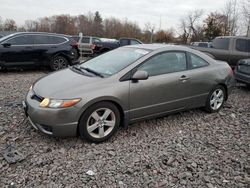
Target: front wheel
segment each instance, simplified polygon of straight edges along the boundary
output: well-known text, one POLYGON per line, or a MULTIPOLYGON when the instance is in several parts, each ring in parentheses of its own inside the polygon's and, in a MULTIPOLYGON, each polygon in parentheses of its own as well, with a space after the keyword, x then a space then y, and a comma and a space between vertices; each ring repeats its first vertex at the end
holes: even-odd
POLYGON ((110 138, 115 132, 119 126, 120 122, 120 113, 116 106, 113 104, 109 102, 102 102, 95 104, 87 109, 82 116, 79 122, 79 133, 81 138, 86 140, 90 142, 94 142, 97 143, 102 142, 110 138))
POLYGON ((55 57, 51 60, 50 65, 51 70, 55 71, 66 68, 69 66, 69 62, 68 61, 65 57, 61 56, 57 56, 55 57))
POLYGON ((225 101, 226 95, 225 88, 223 86, 219 85, 215 87, 209 94, 207 98, 206 104, 205 106, 205 110, 210 113, 217 112, 221 109, 225 101))

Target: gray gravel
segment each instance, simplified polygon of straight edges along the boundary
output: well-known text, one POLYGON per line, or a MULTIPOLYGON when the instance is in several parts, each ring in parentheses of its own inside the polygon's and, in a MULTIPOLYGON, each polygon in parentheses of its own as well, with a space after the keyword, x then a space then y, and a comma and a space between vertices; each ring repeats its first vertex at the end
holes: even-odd
POLYGON ((71 138, 63 139, 53 138, 43 135, 32 128, 24 116, 21 104, 25 94, 33 81, 47 73, 40 71, 33 71, 0 73, 0 150, 4 149, 7 144, 13 144, 25 157, 24 161, 14 164, 8 164, 0 154, 0 187, 6 187, 10 185, 14 187, 113 187, 214 187, 250 187, 250 92, 243 85, 235 88, 227 103, 220 113, 208 114, 199 109, 187 112, 180 113, 162 118, 154 119, 133 124, 127 129, 120 129, 109 141, 97 145, 84 142, 79 138, 71 138))

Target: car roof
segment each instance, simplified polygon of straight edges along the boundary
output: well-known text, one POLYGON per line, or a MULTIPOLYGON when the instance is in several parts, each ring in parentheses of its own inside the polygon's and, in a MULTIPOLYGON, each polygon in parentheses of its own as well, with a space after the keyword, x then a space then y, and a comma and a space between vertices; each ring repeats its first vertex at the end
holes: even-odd
POLYGON ((69 35, 59 34, 55 33, 43 32, 17 32, 15 33, 11 33, 14 35, 30 34, 35 34, 50 35, 59 36, 68 37, 72 37, 69 35))
POLYGON ((183 45, 178 45, 162 44, 139 44, 137 45, 124 46, 127 48, 136 48, 148 50, 154 51, 159 50, 184 50, 186 51, 191 49, 189 47, 181 46, 183 45))

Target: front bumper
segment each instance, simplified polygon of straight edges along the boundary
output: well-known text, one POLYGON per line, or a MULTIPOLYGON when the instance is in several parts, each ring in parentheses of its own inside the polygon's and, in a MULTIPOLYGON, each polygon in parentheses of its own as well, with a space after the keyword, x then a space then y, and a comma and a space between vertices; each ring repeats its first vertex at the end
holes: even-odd
POLYGON ((35 100, 30 98, 29 93, 28 93, 25 99, 25 101, 23 101, 23 107, 26 115, 31 125, 36 129, 47 135, 49 135, 59 137, 77 136, 77 132, 78 120, 76 114, 78 114, 79 110, 78 108, 74 107, 67 108, 61 109, 55 109, 43 108, 39 107, 39 102, 35 100))
POLYGON ((238 71, 235 69, 235 79, 240 82, 247 83, 245 84, 250 84, 250 75, 248 74, 242 73, 238 71))

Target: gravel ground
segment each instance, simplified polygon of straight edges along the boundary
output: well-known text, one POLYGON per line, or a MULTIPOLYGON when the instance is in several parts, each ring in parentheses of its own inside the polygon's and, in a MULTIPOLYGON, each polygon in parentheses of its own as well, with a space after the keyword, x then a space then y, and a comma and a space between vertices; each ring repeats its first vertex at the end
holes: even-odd
POLYGON ((120 129, 109 141, 99 144, 93 144, 87 143, 77 138, 58 139, 49 137, 40 133, 32 128, 23 113, 21 103, 27 90, 36 79, 47 73, 42 71, 31 71, 0 73, 0 149, 3 150, 7 144, 13 144, 25 157, 24 161, 14 164, 8 164, 0 154, 0 187, 6 187, 10 185, 20 187, 148 187, 250 187, 250 92, 243 85, 236 87, 222 110, 218 113, 208 114, 199 109, 187 112, 180 113, 162 118, 154 119, 133 124, 127 129, 120 129))

